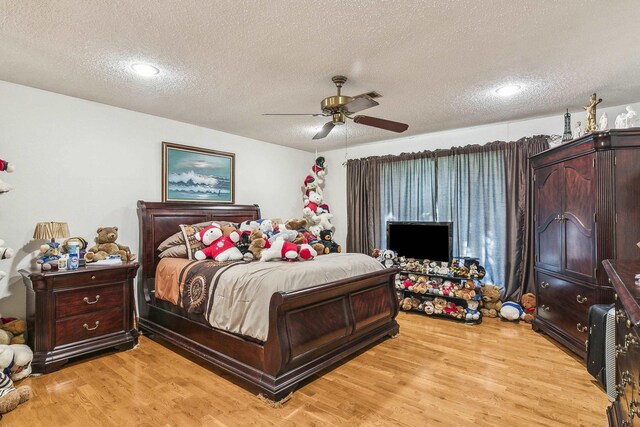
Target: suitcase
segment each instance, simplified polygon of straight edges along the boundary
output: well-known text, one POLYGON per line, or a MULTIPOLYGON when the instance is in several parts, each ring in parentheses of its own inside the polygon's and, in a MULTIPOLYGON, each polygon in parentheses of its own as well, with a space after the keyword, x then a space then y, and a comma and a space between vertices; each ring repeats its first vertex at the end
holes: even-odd
POLYGON ((588 314, 588 319, 589 331, 587 345, 587 370, 599 383, 602 387, 606 389, 606 337, 607 315, 610 309, 614 308, 614 304, 595 304, 590 307, 588 314))

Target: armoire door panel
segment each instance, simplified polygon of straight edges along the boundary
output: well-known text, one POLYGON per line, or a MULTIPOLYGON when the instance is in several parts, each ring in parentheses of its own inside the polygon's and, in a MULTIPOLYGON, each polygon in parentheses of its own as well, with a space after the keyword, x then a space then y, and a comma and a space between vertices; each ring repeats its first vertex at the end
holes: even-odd
POLYGON ((564 224, 564 262, 563 271, 587 278, 595 278, 596 259, 594 214, 595 210, 595 170, 594 165, 595 153, 564 161, 564 203, 562 216, 564 224))
POLYGON ((571 273, 574 275, 584 276, 584 278, 593 278, 596 266, 594 243, 592 233, 586 234, 584 230, 578 223, 568 219, 564 224, 565 228, 565 262, 564 269, 566 273, 571 273))
POLYGON ((640 259, 640 251, 636 245, 640 240, 640 149, 625 149, 617 150, 615 157, 615 186, 617 194, 625 194, 625 197, 615 197, 616 220, 615 229, 615 258, 629 260, 640 259))
POLYGON ((562 223, 556 220, 551 220, 547 222, 546 227, 537 230, 537 265, 552 270, 559 271, 562 267, 562 259, 561 261, 562 252, 561 231, 562 223))
POLYGON ((558 271, 562 268, 561 224, 558 218, 562 211, 562 164, 554 164, 536 171, 536 259, 537 265, 553 270, 558 271))
POLYGON ((550 219, 554 218, 562 212, 562 201, 561 197, 562 185, 562 164, 557 164, 543 168, 536 172, 536 212, 538 224, 545 224, 550 219))

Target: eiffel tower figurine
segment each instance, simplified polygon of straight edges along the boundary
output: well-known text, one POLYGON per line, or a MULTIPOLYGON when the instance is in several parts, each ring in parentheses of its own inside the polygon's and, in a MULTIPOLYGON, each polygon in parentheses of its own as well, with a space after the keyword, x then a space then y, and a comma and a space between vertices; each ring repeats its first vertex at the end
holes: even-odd
POLYGON ((564 142, 572 140, 573 138, 571 130, 571 115, 568 111, 568 108, 564 117, 564 132, 562 140, 562 142, 564 142))

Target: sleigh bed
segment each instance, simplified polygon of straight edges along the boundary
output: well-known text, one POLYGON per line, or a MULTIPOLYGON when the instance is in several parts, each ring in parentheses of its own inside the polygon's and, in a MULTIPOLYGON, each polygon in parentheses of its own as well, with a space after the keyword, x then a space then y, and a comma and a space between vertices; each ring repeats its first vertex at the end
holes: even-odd
POLYGON ((240 380, 249 388, 263 394, 271 400, 278 401, 287 396, 305 379, 362 349, 387 337, 398 334, 399 327, 395 319, 398 309, 394 289, 395 269, 385 269, 290 292, 276 292, 271 296, 268 311, 268 333, 265 342, 211 327, 189 316, 170 304, 155 297, 155 274, 160 260, 157 249, 160 243, 176 232, 181 224, 193 224, 208 221, 223 221, 238 222, 261 218, 258 205, 223 205, 195 203, 147 202, 138 201, 140 232, 141 271, 138 278, 139 328, 145 333, 165 340, 213 364, 240 380))

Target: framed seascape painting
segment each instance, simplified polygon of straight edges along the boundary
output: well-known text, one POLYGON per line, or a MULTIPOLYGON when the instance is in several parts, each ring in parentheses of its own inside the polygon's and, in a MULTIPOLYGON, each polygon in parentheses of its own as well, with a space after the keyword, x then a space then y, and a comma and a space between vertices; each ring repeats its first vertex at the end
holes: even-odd
POLYGON ((164 142, 162 146, 163 151, 162 160, 163 164, 162 185, 163 201, 205 202, 234 203, 234 190, 235 154, 196 147, 186 146, 164 142))

